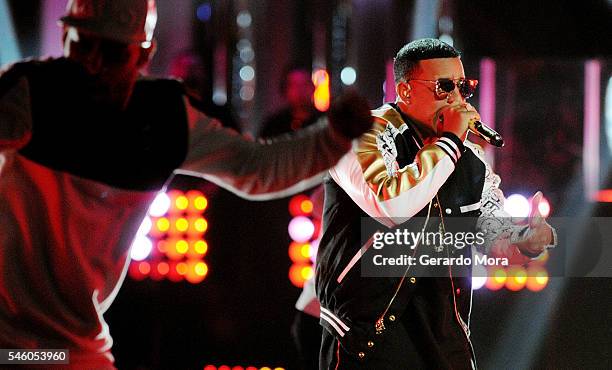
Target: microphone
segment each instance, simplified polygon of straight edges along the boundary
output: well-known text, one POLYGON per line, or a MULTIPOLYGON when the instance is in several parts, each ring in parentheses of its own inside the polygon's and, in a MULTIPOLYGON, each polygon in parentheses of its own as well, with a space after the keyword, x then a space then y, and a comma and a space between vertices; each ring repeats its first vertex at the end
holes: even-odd
POLYGON ((504 141, 501 135, 494 130, 482 123, 483 122, 471 120, 468 125, 469 131, 478 136, 489 143, 495 146, 500 148, 504 146, 504 141))

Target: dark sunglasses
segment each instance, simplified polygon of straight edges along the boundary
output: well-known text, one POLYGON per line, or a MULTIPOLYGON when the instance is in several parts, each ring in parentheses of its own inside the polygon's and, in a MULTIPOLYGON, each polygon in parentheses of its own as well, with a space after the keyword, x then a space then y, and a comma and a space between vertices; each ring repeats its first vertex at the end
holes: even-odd
POLYGON ((411 79, 408 81, 415 81, 426 82, 435 84, 435 88, 434 92, 437 99, 446 99, 450 93, 454 91, 455 87, 457 87, 462 97, 466 99, 472 97, 476 89, 477 83, 478 85, 478 80, 474 79, 459 79, 455 80, 451 79, 446 79, 442 78, 437 80, 411 79))

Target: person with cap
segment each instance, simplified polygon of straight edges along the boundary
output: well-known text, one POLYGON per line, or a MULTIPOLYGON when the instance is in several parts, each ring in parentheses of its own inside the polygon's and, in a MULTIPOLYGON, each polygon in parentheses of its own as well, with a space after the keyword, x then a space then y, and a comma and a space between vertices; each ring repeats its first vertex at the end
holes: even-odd
POLYGON ((332 108, 327 121, 285 138, 266 142, 249 141, 196 110, 178 81, 140 78, 139 70, 147 64, 154 47, 153 32, 157 18, 154 0, 71 0, 61 21, 63 28, 64 58, 24 61, 9 67, 0 78, 0 348, 19 349, 68 349, 71 369, 113 369, 112 340, 102 315, 112 303, 125 276, 131 243, 155 195, 175 172, 200 176, 249 199, 261 200, 290 194, 310 186, 349 149, 351 140, 370 128, 372 122, 366 103, 358 96, 344 96, 332 108))

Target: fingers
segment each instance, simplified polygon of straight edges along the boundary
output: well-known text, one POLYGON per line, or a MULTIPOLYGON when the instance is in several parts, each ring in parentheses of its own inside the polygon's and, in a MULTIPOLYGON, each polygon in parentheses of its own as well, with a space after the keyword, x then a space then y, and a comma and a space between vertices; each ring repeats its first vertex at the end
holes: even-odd
POLYGON ((529 224, 530 228, 534 228, 540 225, 543 221, 543 217, 539 210, 539 205, 543 197, 542 191, 538 191, 533 197, 531 201, 529 219, 529 224))

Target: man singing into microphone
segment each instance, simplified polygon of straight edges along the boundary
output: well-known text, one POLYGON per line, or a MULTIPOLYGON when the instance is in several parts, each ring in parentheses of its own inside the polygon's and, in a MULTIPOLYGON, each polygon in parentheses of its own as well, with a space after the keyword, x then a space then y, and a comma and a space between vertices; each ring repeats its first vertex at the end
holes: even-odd
MULTIPOLYGON (((331 178, 326 181, 326 198, 323 218, 325 227, 317 258, 317 293, 321 303, 321 323, 324 327, 320 363, 321 369, 471 369, 476 367, 469 331, 469 315, 471 303, 471 278, 468 273, 458 277, 453 268, 440 270, 446 275, 423 277, 414 269, 395 277, 363 277, 363 263, 373 249, 360 237, 362 216, 376 217, 381 229, 424 219, 429 220, 428 230, 444 229, 452 218, 473 219, 472 230, 487 230, 483 252, 491 256, 508 258, 509 263, 524 264, 537 257, 555 241, 553 230, 536 210, 542 195, 538 191, 532 202, 533 213, 528 225, 514 225, 503 211, 504 196, 499 187, 500 179, 483 160, 482 151, 466 139, 468 128, 481 119, 477 110, 465 101, 473 94, 477 81, 466 78, 458 50, 436 39, 421 39, 407 44, 398 53, 393 64, 397 96, 395 103, 386 104, 372 112, 376 124, 330 172, 331 178)), ((450 254, 471 256, 471 248, 443 247, 450 254)))

